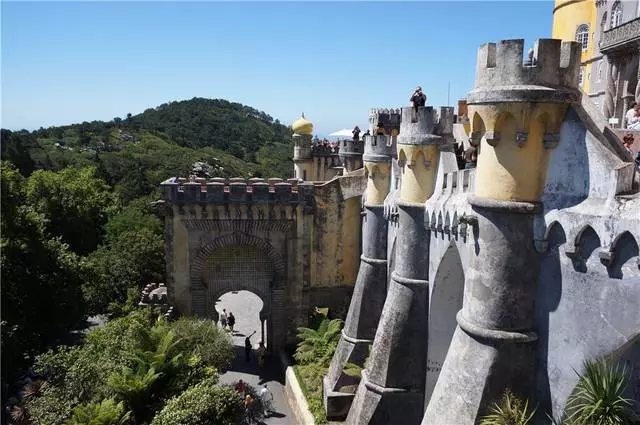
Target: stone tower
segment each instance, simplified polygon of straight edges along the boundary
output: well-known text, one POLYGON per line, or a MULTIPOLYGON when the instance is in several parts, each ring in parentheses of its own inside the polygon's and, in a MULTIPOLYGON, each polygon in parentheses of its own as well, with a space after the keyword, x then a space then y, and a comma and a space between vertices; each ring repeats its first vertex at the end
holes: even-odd
POLYGON ((345 419, 353 399, 353 393, 340 391, 343 387, 357 384, 356 379, 343 373, 346 362, 354 363, 362 367, 374 338, 386 296, 387 280, 387 222, 384 216, 384 201, 389 191, 390 184, 391 158, 395 149, 395 137, 374 135, 365 137, 364 165, 367 182, 364 201, 364 217, 362 231, 362 253, 359 271, 342 335, 328 373, 323 382, 325 407, 329 419, 345 419))
POLYGON ((351 139, 340 141, 339 157, 340 156, 345 171, 345 175, 351 172, 363 168, 363 162, 364 142, 361 140, 357 142, 351 139))
POLYGON ((423 424, 473 424, 486 412, 486 408, 508 388, 517 395, 531 400, 535 389, 536 333, 535 300, 540 258, 534 247, 533 223, 535 215, 541 211, 540 197, 544 188, 550 151, 559 142, 559 130, 568 106, 579 99, 578 76, 580 61, 580 43, 541 38, 536 44, 533 63, 523 63, 524 40, 506 40, 481 46, 478 55, 475 87, 468 97, 472 130, 471 142, 479 148, 474 196, 468 198, 475 214, 470 223, 475 223, 474 233, 478 235, 476 252, 466 276, 463 307, 457 316, 458 325, 423 420, 423 424))
POLYGON ((366 370, 362 374, 362 378, 347 419, 348 425, 361 424, 418 423, 423 412, 426 347, 426 333, 428 282, 428 262, 429 234, 424 225, 424 202, 433 194, 440 147, 444 140, 441 136, 434 134, 437 126, 436 115, 432 107, 420 107, 416 113, 413 108, 403 108, 400 133, 397 139, 398 163, 402 170, 402 182, 397 203, 399 208, 397 245, 395 269, 391 277, 385 302, 366 370))
POLYGON ((304 117, 304 112, 299 119, 292 124, 294 145, 294 153, 293 157, 294 167, 294 178, 305 181, 308 180, 313 180, 313 164, 312 149, 311 144, 313 129, 313 124, 304 117))

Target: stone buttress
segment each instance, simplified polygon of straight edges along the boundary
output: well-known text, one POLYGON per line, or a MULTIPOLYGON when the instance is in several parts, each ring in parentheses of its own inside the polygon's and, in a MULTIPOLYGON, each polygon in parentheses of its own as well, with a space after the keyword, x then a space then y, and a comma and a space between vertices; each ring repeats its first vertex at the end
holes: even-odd
POLYGON ((435 112, 432 107, 420 107, 416 114, 412 108, 403 108, 400 133, 397 139, 398 161, 403 173, 398 202, 399 212, 395 264, 382 313, 369 358, 347 419, 347 424, 405 424, 418 423, 423 413, 426 347, 426 331, 428 287, 428 262, 429 235, 423 223, 424 203, 433 193, 439 154, 439 146, 443 141, 443 137, 433 134, 437 125, 435 112))
POLYGON ((389 192, 390 182, 391 157, 395 148, 394 138, 387 136, 365 136, 364 164, 367 186, 365 193, 362 233, 362 252, 359 270, 344 328, 327 376, 323 380, 323 390, 325 408, 328 419, 344 419, 351 405, 358 380, 343 373, 346 363, 353 363, 362 367, 369 353, 385 300, 387 284, 387 222, 384 216, 384 200, 389 192))
POLYGON ((468 95, 469 113, 471 120, 471 143, 479 148, 474 196, 468 199, 475 213, 474 222, 477 248, 466 276, 463 307, 457 316, 458 325, 423 420, 422 425, 451 424, 475 424, 486 412, 491 403, 497 401, 507 389, 535 404, 532 397, 535 393, 536 329, 535 305, 540 258, 534 247, 533 217, 541 211, 540 197, 544 187, 550 150, 558 144, 561 123, 569 105, 579 99, 578 74, 580 63, 580 43, 543 39, 536 43, 533 63, 523 63, 524 40, 508 40, 484 45, 479 49, 475 87, 468 95))

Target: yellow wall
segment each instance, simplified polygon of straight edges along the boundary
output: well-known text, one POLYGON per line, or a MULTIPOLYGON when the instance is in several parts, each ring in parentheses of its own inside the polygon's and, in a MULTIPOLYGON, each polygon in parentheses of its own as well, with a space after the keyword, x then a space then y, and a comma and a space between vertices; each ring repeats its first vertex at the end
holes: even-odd
POLYGON ((589 78, 592 71, 592 64, 591 59, 594 57, 596 40, 593 35, 597 30, 596 23, 597 13, 594 0, 556 0, 553 15, 553 19, 552 38, 559 39, 566 41, 575 41, 576 31, 579 25, 584 24, 589 24, 589 36, 588 49, 581 54, 581 61, 585 68, 584 71, 582 91, 589 93, 589 78))
MULTIPOLYGON (((313 224, 310 234, 311 258, 311 287, 330 287, 351 285, 355 283, 359 266, 360 252, 361 217, 361 196, 344 199, 343 192, 340 183, 340 179, 336 179, 322 185, 316 186, 315 202, 316 208, 313 224)), ((364 176, 360 177, 364 181, 364 176)))
POLYGON ((390 163, 382 163, 366 162, 365 165, 367 180, 367 188, 365 193, 366 203, 372 205, 382 205, 389 192, 390 180, 390 163))
POLYGON ((438 160, 438 148, 434 145, 398 145, 398 156, 399 160, 406 161, 403 170, 402 182, 400 190, 400 199, 408 202, 419 203, 423 203, 433 194, 438 160))
POLYGON ((475 193, 479 197, 497 200, 511 201, 534 202, 540 199, 546 178, 549 150, 544 148, 544 133, 558 134, 567 105, 557 104, 533 104, 514 102, 497 105, 469 105, 469 113, 473 115, 473 131, 484 133, 480 145, 476 174, 475 193), (499 139, 494 147, 486 140, 486 133, 499 133, 499 139), (517 132, 526 133, 528 139, 520 148, 516 142, 517 132))

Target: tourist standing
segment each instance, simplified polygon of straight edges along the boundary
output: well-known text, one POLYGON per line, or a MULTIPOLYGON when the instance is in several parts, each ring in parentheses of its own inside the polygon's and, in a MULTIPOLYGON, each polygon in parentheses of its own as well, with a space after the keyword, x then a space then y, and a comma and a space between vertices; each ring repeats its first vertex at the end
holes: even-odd
POLYGON ((233 333, 234 329, 235 321, 235 317, 232 312, 229 312, 228 320, 228 324, 231 332, 233 333))
POLYGON ((258 331, 254 331, 253 333, 245 338, 245 359, 247 363, 250 361, 250 355, 252 350, 252 346, 250 338, 258 331))
POLYGON ((357 125, 356 125, 352 132, 353 136, 353 141, 359 141, 360 137, 359 136, 361 131, 357 125))
POLYGON ((410 102, 412 103, 416 116, 419 107, 423 107, 426 105, 427 97, 422 91, 422 89, 419 85, 415 90, 410 98, 410 102))
POLYGON ((253 398, 250 394, 246 394, 244 401, 245 410, 245 414, 247 421, 248 424, 252 424, 255 422, 254 419, 252 410, 252 406, 254 402, 253 398))
POLYGON ((260 391, 259 395, 261 399, 264 413, 264 416, 268 418, 269 414, 272 410, 271 406, 272 406, 273 395, 265 383, 263 387, 260 391))
POLYGON ((226 309, 223 309, 222 313, 220 315, 220 322, 223 329, 226 329, 227 323, 227 316, 226 309))
POLYGON ((258 362, 260 367, 262 368, 264 365, 264 361, 266 350, 266 349, 263 342, 261 341, 260 340, 258 351, 257 349, 258 357, 258 362))
POLYGON ((627 111, 625 116, 626 120, 626 128, 634 130, 640 130, 640 104, 633 103, 631 108, 627 111))

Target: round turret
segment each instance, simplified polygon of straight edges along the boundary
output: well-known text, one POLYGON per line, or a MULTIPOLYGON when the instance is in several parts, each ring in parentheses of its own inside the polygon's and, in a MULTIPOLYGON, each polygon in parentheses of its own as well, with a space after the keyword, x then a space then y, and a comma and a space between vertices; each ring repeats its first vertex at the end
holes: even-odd
POLYGON ((304 135, 311 135, 313 132, 313 125, 310 121, 306 119, 303 112, 301 117, 292 124, 292 129, 295 134, 304 135))

